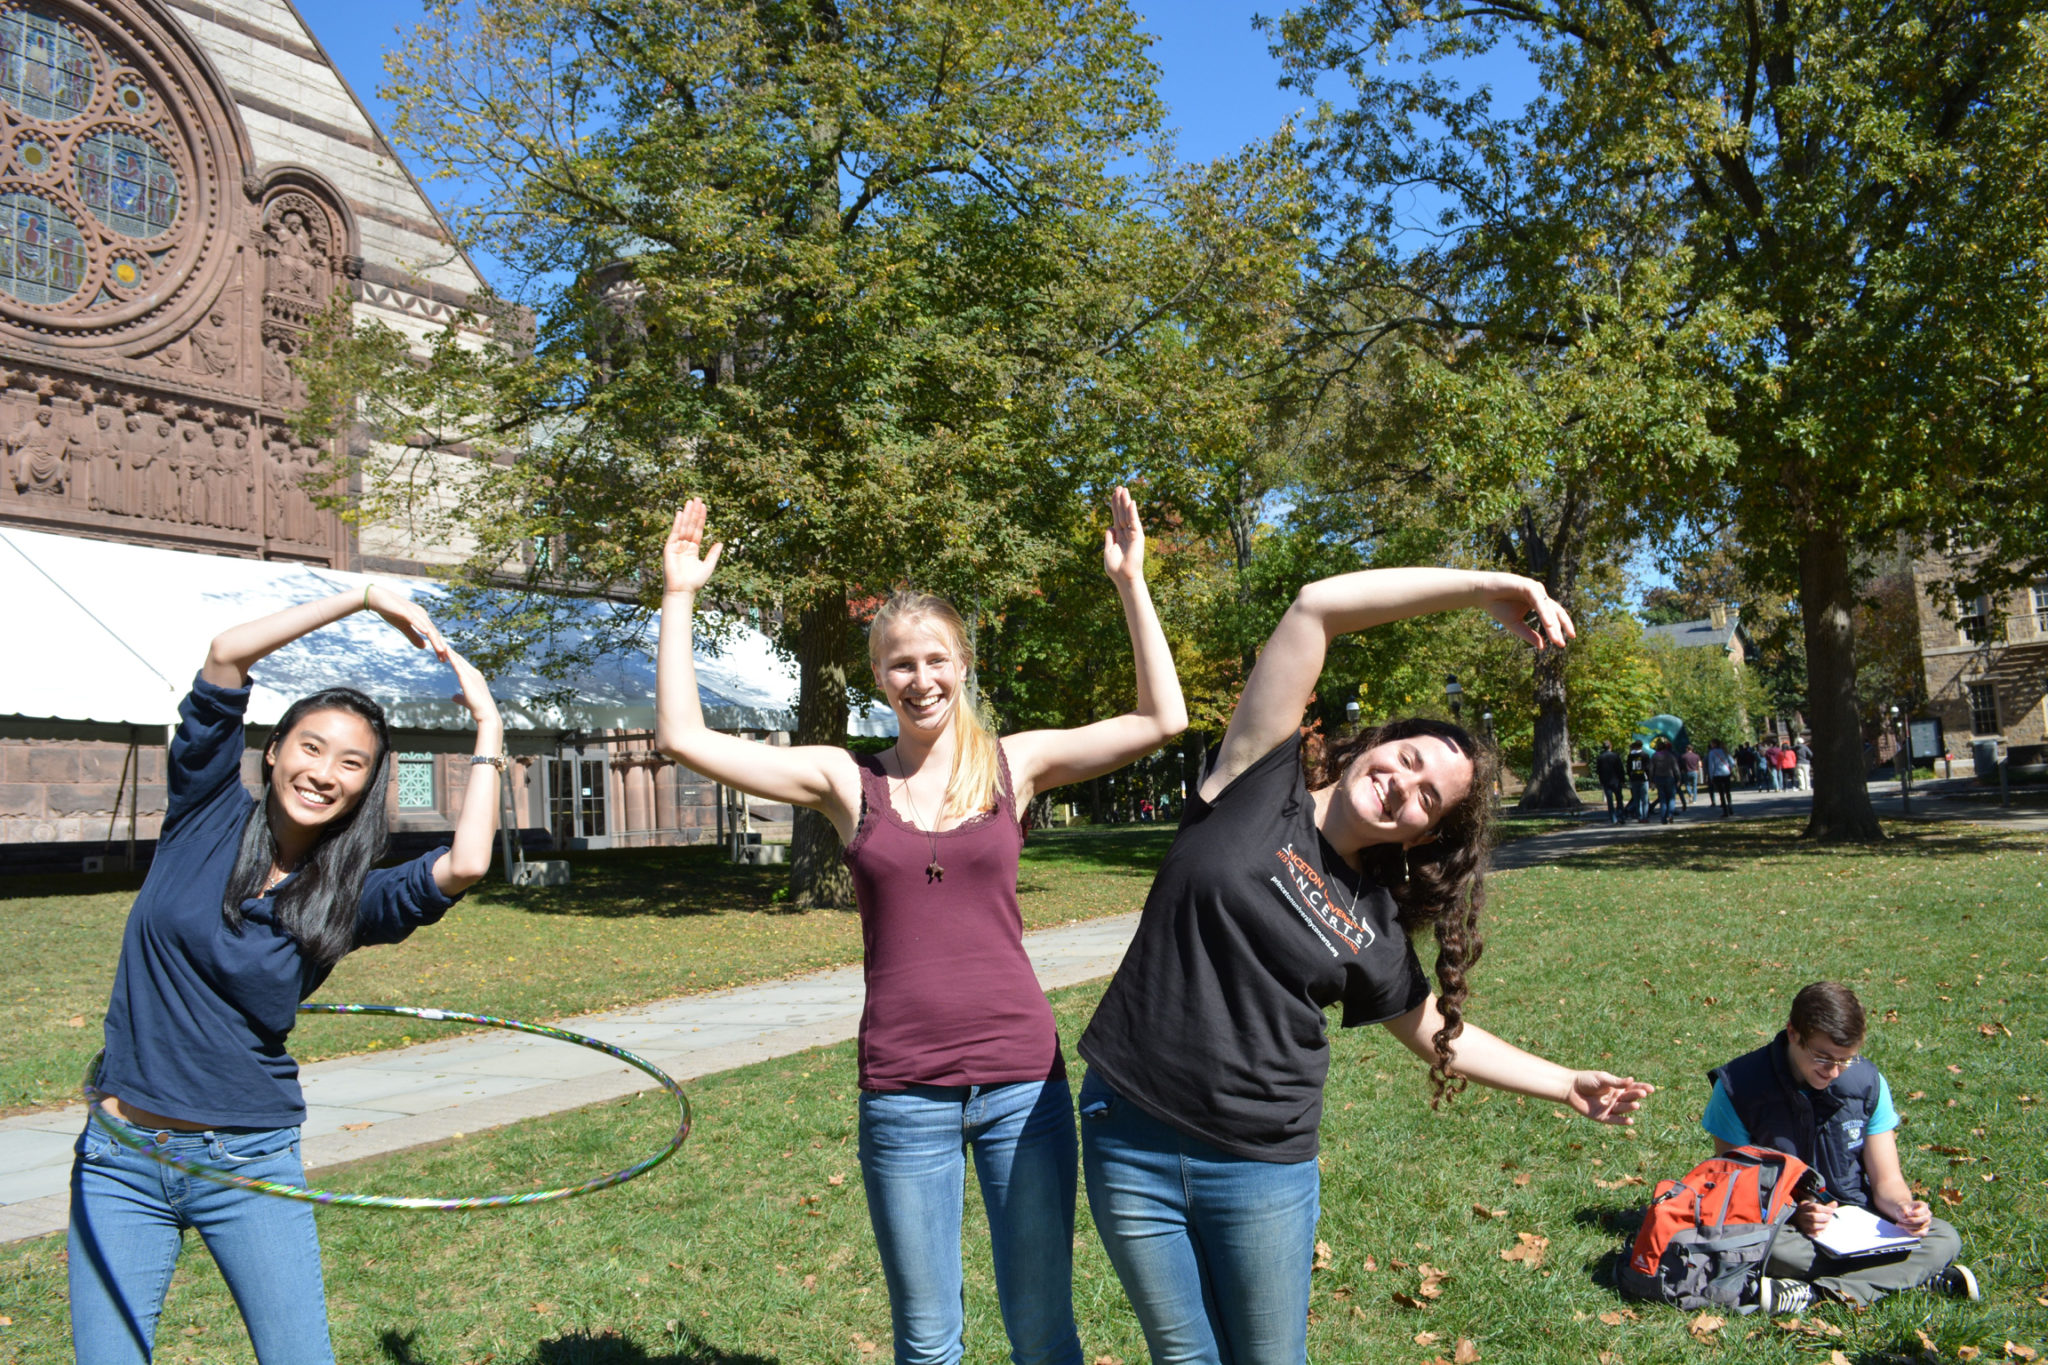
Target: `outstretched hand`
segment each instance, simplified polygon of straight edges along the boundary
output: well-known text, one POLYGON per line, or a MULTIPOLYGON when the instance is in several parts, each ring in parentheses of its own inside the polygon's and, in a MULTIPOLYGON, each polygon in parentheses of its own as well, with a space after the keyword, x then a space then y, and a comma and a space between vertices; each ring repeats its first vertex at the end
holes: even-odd
POLYGON ((698 592, 709 579, 722 552, 722 542, 714 543, 706 554, 700 554, 706 519, 705 503, 693 497, 677 514, 663 548, 664 592, 698 592))
POLYGON ((1541 650, 1546 644, 1560 648, 1576 635, 1576 629, 1568 612, 1535 580, 1515 575, 1500 575, 1490 587, 1482 603, 1483 608, 1513 634, 1541 650))
POLYGON ((488 681, 474 665, 450 647, 445 656, 455 672, 461 691, 452 699, 472 713, 481 731, 494 726, 502 728, 502 718, 496 702, 491 694, 488 681))
POLYGON ((1113 492, 1111 501, 1112 525, 1104 534, 1103 559, 1105 571, 1113 580, 1136 585, 1142 581, 1145 538, 1134 500, 1124 486, 1117 486, 1113 492))
POLYGON ((1575 1074, 1571 1091, 1565 1101, 1579 1114, 1598 1122, 1627 1126, 1633 1123, 1632 1113, 1641 1107, 1641 1101, 1656 1089, 1653 1085, 1601 1071, 1582 1071, 1575 1074))
POLYGON ((425 610, 413 601, 380 586, 373 586, 366 591, 364 605, 404 634, 415 647, 431 649, 443 662, 451 660, 452 650, 425 610))

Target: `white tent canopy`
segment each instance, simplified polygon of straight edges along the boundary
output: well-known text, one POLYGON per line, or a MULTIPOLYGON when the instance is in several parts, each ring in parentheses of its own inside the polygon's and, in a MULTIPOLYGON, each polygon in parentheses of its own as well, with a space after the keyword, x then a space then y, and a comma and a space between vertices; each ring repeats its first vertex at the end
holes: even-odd
MULTIPOLYGON (((447 590, 433 581, 396 575, 349 573, 293 563, 239 559, 9 529, 0 531, 0 618, 6 634, 0 654, 0 735, 43 738, 130 738, 133 728, 169 726, 213 635, 232 625, 293 604, 344 591, 359 594, 372 582, 411 597, 433 612, 447 590)), ((381 703, 398 731, 456 733, 471 728, 468 713, 451 699, 456 687, 451 671, 372 614, 357 614, 279 650, 256 669, 248 719, 257 726, 273 723, 294 698, 327 686, 352 685, 381 703)), ((514 748, 550 748, 560 733, 652 729, 655 670, 650 654, 636 649, 611 652, 563 684, 522 669, 492 678, 514 748)), ((741 625, 716 647, 699 643, 696 660, 706 718, 719 729, 794 730, 797 671, 758 630, 741 625)), ((893 734, 895 717, 883 706, 848 715, 851 734, 893 734)), ((610 613, 612 605, 593 600, 589 612, 610 613)))

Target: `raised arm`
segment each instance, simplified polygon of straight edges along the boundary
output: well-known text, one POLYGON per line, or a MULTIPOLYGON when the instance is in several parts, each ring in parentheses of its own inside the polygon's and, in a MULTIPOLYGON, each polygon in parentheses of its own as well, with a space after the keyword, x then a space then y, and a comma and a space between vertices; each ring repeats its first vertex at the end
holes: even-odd
MULTIPOLYGON (((1599 1070, 1574 1071, 1516 1047, 1485 1030, 1466 1022, 1451 1044, 1450 1072, 1496 1089, 1563 1103, 1583 1116, 1603 1123, 1628 1125, 1642 1102, 1656 1087, 1599 1070)), ((1437 1061, 1433 1040, 1444 1023, 1434 995, 1421 1006, 1385 1024, 1390 1033, 1425 1062, 1437 1061)))
POLYGON ((852 837, 859 812, 859 775, 846 750, 829 746, 776 747, 749 742, 714 730, 705 724, 694 666, 693 623, 695 598, 711 575, 722 552, 722 542, 700 554, 705 521, 705 504, 692 498, 677 515, 664 548, 664 591, 657 661, 656 745, 664 755, 716 781, 761 798, 817 810, 832 820, 843 842, 852 837))
POLYGON ((498 828, 500 783, 503 779, 504 733, 502 718, 483 675, 462 656, 451 649, 446 652, 461 689, 455 699, 472 713, 478 726, 474 755, 492 762, 472 764, 451 848, 433 865, 433 878, 443 893, 454 896, 482 878, 490 867, 493 838, 498 828))
POLYGON ((1547 643, 1561 648, 1576 632, 1570 617, 1537 581, 1515 575, 1432 568, 1401 568, 1355 572, 1305 584, 1267 642, 1241 694, 1214 765, 1200 792, 1211 801, 1238 775, 1294 732, 1320 678, 1330 642, 1341 635, 1396 621, 1461 608, 1483 608, 1511 632, 1540 649, 1547 643), (1524 620, 1532 613, 1538 618, 1533 627, 1524 620))
POLYGON ((1187 727, 1187 712, 1172 658, 1144 577, 1144 534, 1133 498, 1120 486, 1112 494, 1112 526, 1104 534, 1103 565, 1119 595, 1133 652, 1136 678, 1135 706, 1126 714, 1072 729, 1021 732, 1002 740, 1010 764, 1018 805, 1026 805, 1036 793, 1114 771, 1157 749, 1187 727))
POLYGON ((234 688, 246 685, 251 667, 269 654, 303 636, 363 609, 374 611, 407 636, 416 647, 429 648, 444 661, 451 660, 450 648, 423 608, 385 588, 373 585, 362 593, 347 592, 290 607, 221 632, 212 642, 200 675, 216 686, 234 688))

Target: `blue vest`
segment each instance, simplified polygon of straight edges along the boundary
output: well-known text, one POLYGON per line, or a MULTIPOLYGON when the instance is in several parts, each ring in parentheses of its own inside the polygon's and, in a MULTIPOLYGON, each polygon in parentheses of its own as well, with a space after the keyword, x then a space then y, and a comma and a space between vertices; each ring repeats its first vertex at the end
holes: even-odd
POLYGON ((1787 1053, 1785 1031, 1768 1044, 1708 1073, 1710 1080, 1722 1083, 1736 1113, 1750 1135, 1751 1144, 1796 1155, 1819 1173, 1832 1200, 1869 1208, 1871 1197, 1861 1159, 1866 1127, 1875 1107, 1881 1079, 1875 1064, 1860 1056, 1824 1090, 1810 1089, 1795 1074, 1787 1053))

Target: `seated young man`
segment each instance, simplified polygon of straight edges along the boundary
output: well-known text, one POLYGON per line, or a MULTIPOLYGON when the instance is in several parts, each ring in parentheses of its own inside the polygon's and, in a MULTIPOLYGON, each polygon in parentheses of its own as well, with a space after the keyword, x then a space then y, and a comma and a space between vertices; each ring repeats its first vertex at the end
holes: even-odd
POLYGON ((1815 1291, 1861 1307, 1897 1290, 1924 1287, 1974 1300, 1980 1296, 1973 1272, 1955 1262, 1961 1246, 1955 1230, 1912 1195, 1901 1168, 1895 1132, 1900 1121, 1885 1079, 1871 1061, 1858 1055, 1866 1035, 1865 1014, 1853 991, 1835 982, 1808 984, 1794 998, 1787 1027, 1768 1044, 1709 1073, 1715 1085, 1701 1122, 1719 1154, 1745 1144, 1786 1152, 1806 1162, 1824 1181, 1826 1200, 1805 1199, 1776 1241, 1759 1292, 1765 1313, 1800 1312, 1813 1301, 1815 1291), (1909 1254, 1847 1259, 1833 1257, 1812 1240, 1844 1205, 1859 1205, 1921 1239, 1909 1254))

